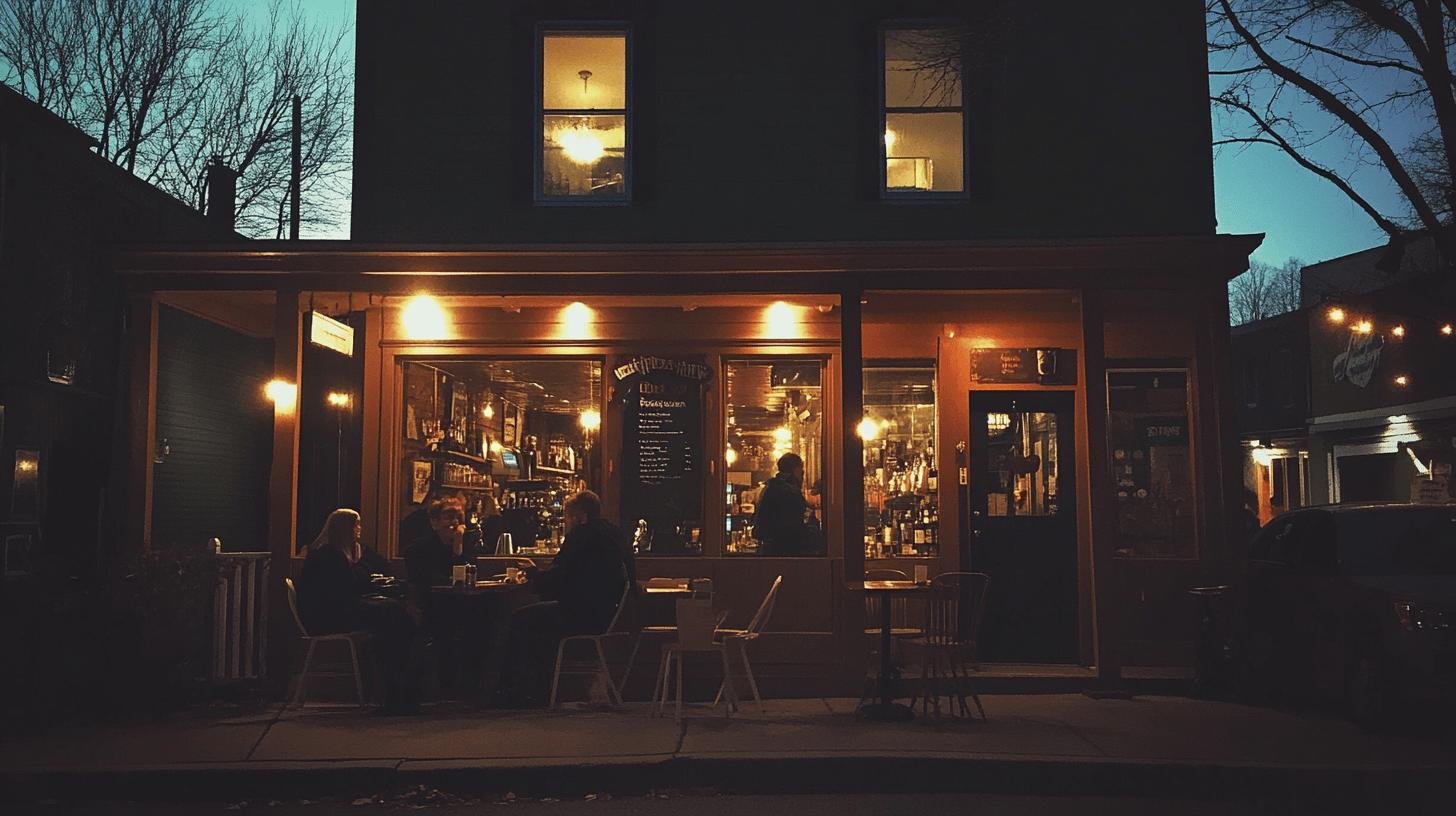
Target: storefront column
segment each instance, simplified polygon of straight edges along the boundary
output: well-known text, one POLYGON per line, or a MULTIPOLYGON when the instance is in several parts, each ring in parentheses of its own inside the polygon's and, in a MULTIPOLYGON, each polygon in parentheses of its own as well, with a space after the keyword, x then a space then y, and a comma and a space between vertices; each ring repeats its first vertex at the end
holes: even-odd
MULTIPOLYGON (((296 549, 296 521, 299 444, 299 406, 296 399, 291 406, 274 404, 273 439, 268 508, 268 536, 271 570, 269 644, 270 686, 277 690, 285 689, 290 676, 289 645, 296 636, 282 579, 291 576, 291 561, 296 549)), ((302 364, 302 305, 300 292, 294 290, 281 290, 276 293, 274 336, 274 378, 299 388, 302 364)))
POLYGON ((1199 406, 1209 443, 1208 468, 1203 472, 1213 474, 1204 496, 1209 510, 1204 527, 1207 542, 1203 556, 1204 566, 1217 574, 1226 575, 1245 556, 1247 541, 1236 541, 1234 533, 1240 530, 1243 485, 1239 431, 1236 425, 1237 406, 1232 384, 1231 344, 1226 289, 1221 285, 1199 297, 1202 328, 1198 351, 1200 359, 1199 406))
POLYGON ((159 309, 156 299, 149 293, 133 295, 128 299, 126 317, 126 340, 129 360, 125 419, 129 433, 127 461, 123 486, 112 494, 125 497, 124 544, 128 552, 115 554, 122 557, 144 553, 150 548, 154 478, 153 466, 156 449, 156 411, 159 309))
POLYGON ((1083 376, 1087 421, 1086 433, 1088 461, 1089 519, 1092 543, 1093 612, 1095 629, 1095 649, 1098 677, 1093 696, 1125 696, 1121 678, 1122 616, 1126 599, 1122 597, 1123 584, 1115 554, 1116 542, 1115 518, 1116 500, 1108 453, 1108 413, 1105 357, 1103 292, 1098 289, 1082 289, 1080 295, 1083 376))
MULTIPOLYGON (((847 586, 862 584, 864 572, 864 548, 862 544, 864 525, 863 441, 858 435, 858 425, 864 413, 863 396, 863 377, 862 282, 855 278, 840 290, 841 382, 841 419, 840 428, 842 457, 841 478, 842 484, 840 522, 843 553, 843 579, 847 586)), ((863 603, 861 592, 838 592, 842 601, 839 627, 843 646, 840 653, 847 657, 846 670, 862 674, 864 641, 862 634, 863 603)))

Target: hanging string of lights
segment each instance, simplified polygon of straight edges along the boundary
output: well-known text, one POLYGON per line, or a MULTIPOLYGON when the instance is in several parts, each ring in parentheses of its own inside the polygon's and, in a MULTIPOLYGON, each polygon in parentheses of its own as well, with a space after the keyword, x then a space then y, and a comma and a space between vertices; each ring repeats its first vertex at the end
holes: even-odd
MULTIPOLYGON (((1325 318, 1328 323, 1338 326, 1346 326, 1352 334, 1359 336, 1369 336, 1377 332, 1379 328, 1373 318, 1365 316, 1354 316, 1342 305, 1331 305, 1325 308, 1325 318)), ((1456 328, 1451 321, 1443 321, 1420 317, 1404 320, 1394 319, 1384 325, 1389 335, 1398 341, 1406 339, 1409 330, 1407 323, 1420 324, 1432 331, 1440 338, 1456 339, 1456 328)), ((1395 386, 1403 388, 1411 384, 1411 376, 1405 372, 1392 377, 1391 381, 1395 386)))

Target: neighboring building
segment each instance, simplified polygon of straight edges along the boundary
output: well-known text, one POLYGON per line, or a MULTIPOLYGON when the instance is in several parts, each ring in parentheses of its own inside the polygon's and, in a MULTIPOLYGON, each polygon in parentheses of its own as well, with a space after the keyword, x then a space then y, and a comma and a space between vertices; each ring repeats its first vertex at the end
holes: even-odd
MULTIPOLYGON (((268 533, 275 577, 290 572, 323 518, 304 499, 325 476, 307 453, 343 419, 324 404, 323 382, 350 395, 335 402, 358 423, 357 472, 337 477, 358 489, 367 547, 398 558, 401 523, 435 487, 465 491, 475 509, 501 497, 516 548, 549 559, 560 536, 559 499, 583 484, 603 494, 610 516, 641 530, 640 575, 713 577, 720 602, 745 623, 776 574, 785 586, 753 660, 763 686, 779 694, 858 689, 865 654, 862 578, 869 569, 992 574, 982 660, 1091 666, 1115 683, 1120 663, 1188 664, 1194 612, 1186 587, 1231 562, 1238 488, 1225 290, 1259 237, 1215 235, 1202 6, 1192 0, 1065 5, 1054 15, 1032 5, 967 2, 834 2, 714 4, 442 1, 422 6, 363 0, 358 9, 353 241, 211 247, 135 246, 120 261, 135 293, 156 303, 190 290, 195 313, 272 339, 274 412, 268 533), (812 534, 760 543, 755 510, 778 456, 801 454, 812 534), (339 355, 304 342, 322 322, 306 313, 327 313, 354 328, 357 369, 344 373, 339 355)), ((135 389, 139 433, 129 471, 140 484, 155 480, 145 408, 157 395, 135 389)), ((149 541, 151 508, 139 507, 130 540, 149 541)))
POLYGON ((117 243, 143 241, 214 241, 234 235, 229 229, 213 227, 198 212, 95 154, 92 138, 8 87, 0 84, 0 321, 0 514, 6 547, 6 574, 26 573, 43 563, 72 574, 88 574, 114 539, 126 498, 108 478, 116 450, 127 450, 124 427, 118 423, 117 388, 125 389, 127 359, 116 343, 122 327, 122 294, 113 270, 112 250, 117 243))
POLYGON ((1246 489, 1255 495, 1259 520, 1263 524, 1280 513, 1309 504, 1313 494, 1309 482, 1307 423, 1310 411, 1309 380, 1309 335, 1308 314, 1301 309, 1232 328, 1232 374, 1238 402, 1238 426, 1244 453, 1243 481, 1246 489))

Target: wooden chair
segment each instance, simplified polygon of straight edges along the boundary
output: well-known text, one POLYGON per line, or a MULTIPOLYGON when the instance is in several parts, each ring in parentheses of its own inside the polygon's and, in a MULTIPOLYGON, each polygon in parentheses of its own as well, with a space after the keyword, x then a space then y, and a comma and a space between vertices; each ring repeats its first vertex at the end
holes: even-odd
MULTIPOLYGON (((877 673, 880 665, 879 646, 882 633, 882 603, 891 602, 892 634, 892 648, 898 650, 900 639, 923 636, 925 631, 917 622, 911 608, 911 599, 904 597, 893 597, 888 599, 874 593, 866 593, 864 601, 865 616, 864 633, 868 643, 869 671, 866 675, 860 705, 868 701, 874 693, 878 680, 877 673)), ((909 577, 905 572, 893 569, 870 569, 865 571, 865 581, 909 581, 909 577)))
MULTIPOLYGON (((634 582, 628 580, 625 585, 613 618, 604 632, 593 635, 574 635, 563 638, 558 645, 549 704, 551 710, 557 708, 559 683, 562 674, 585 675, 602 678, 605 683, 609 700, 613 705, 620 706, 623 702, 619 685, 613 681, 604 645, 609 641, 635 635, 636 617, 633 600, 636 596, 634 582), (566 649, 573 644, 591 644, 593 652, 592 657, 582 660, 567 662, 566 649)), ((624 673, 623 684, 627 678, 624 673)))
POLYGON ((307 645, 304 661, 292 704, 302 706, 305 701, 306 684, 310 677, 336 677, 353 676, 358 704, 363 708, 366 703, 358 656, 359 643, 368 640, 368 632, 356 631, 319 635, 310 635, 302 622, 298 606, 297 589, 292 579, 285 576, 284 580, 290 612, 299 634, 307 645), (313 662, 317 648, 323 643, 343 643, 348 647, 352 672, 314 672, 313 662))
POLYGON ((974 702, 983 722, 987 718, 979 696, 970 682, 968 665, 977 661, 977 641, 985 610, 990 577, 982 573, 953 572, 940 574, 933 579, 925 598, 925 635, 902 640, 903 647, 920 656, 921 684, 911 702, 912 709, 916 698, 920 698, 923 715, 928 713, 929 704, 933 698, 936 717, 940 714, 939 683, 944 673, 951 682, 951 697, 957 702, 961 716, 971 716, 966 699, 967 693, 974 702))

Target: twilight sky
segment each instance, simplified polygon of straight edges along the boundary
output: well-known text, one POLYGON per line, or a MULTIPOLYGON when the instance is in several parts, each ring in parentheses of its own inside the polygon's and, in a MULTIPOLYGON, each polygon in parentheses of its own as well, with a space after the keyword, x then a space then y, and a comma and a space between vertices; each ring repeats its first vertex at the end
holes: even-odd
MULTIPOLYGON (((1324 260, 1384 243, 1384 236, 1365 214, 1328 183, 1304 170, 1271 146, 1221 147, 1214 155, 1218 231, 1224 233, 1267 233, 1265 241, 1253 257, 1277 265, 1292 257, 1309 262, 1324 260)), ((1402 214, 1394 184, 1367 168, 1356 175, 1357 187, 1385 212, 1396 215, 1402 214)), ((327 24, 353 23, 355 0, 299 0, 306 13, 327 24)), ((257 0, 229 0, 250 11, 265 5, 257 0)), ((1221 127, 1216 117, 1214 124, 1216 137, 1221 127)))

